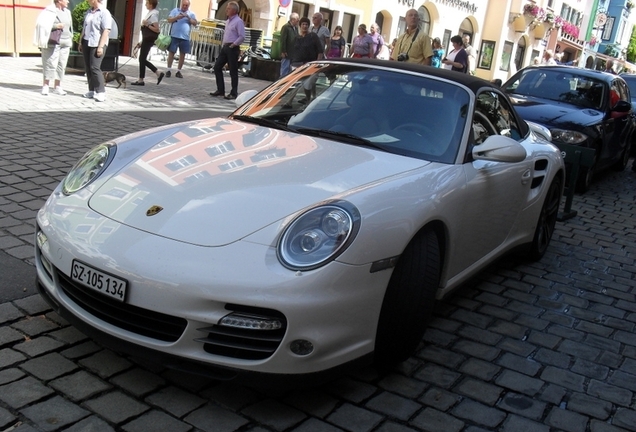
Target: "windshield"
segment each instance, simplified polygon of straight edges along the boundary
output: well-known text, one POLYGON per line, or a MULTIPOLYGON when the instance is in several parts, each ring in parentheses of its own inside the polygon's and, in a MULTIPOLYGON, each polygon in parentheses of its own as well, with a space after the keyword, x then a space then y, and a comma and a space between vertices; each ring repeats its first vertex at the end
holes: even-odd
POLYGON ((416 158, 447 163, 454 163, 465 126, 466 116, 470 99, 467 90, 454 83, 388 69, 379 69, 357 65, 314 63, 298 70, 259 94, 234 113, 237 118, 248 121, 243 115, 267 120, 270 125, 279 125, 281 129, 327 138, 354 145, 364 145, 381 150, 416 158), (361 140, 351 140, 358 136, 361 140))
POLYGON ((574 71, 536 68, 527 70, 521 74, 504 89, 510 94, 527 96, 568 103, 583 108, 602 109, 606 91, 606 84, 602 81, 592 78, 579 75, 574 71))

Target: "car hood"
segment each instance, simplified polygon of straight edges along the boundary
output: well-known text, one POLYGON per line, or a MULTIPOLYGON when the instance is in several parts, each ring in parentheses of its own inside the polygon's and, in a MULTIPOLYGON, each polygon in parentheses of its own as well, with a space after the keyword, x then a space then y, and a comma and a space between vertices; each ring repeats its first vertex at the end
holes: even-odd
POLYGON ((579 107, 565 103, 553 101, 547 101, 542 99, 529 97, 522 97, 510 95, 513 103, 520 116, 524 119, 548 126, 572 129, 577 129, 577 127, 585 126, 602 121, 602 112, 597 110, 579 107))
POLYGON ((425 161, 355 146, 225 119, 210 119, 185 125, 107 179, 90 198, 90 207, 98 213, 126 225, 175 240, 206 246, 221 246, 238 240, 266 226, 309 206, 430 163, 425 161))

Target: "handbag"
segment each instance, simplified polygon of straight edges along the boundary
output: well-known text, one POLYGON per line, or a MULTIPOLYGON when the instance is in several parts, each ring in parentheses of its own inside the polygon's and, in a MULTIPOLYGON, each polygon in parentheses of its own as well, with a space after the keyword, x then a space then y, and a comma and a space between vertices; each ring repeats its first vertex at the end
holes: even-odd
POLYGON ((170 45, 171 41, 171 36, 167 34, 159 34, 155 42, 155 46, 156 45, 158 49, 163 51, 167 50, 170 45))
POLYGON ((49 45, 57 45, 60 43, 60 39, 62 31, 62 29, 54 29, 56 30, 52 30, 49 37, 49 42, 48 40, 49 45))
POLYGON ((159 35, 160 34, 156 32, 151 29, 147 26, 143 26, 141 27, 142 39, 145 41, 150 41, 155 42, 159 35))

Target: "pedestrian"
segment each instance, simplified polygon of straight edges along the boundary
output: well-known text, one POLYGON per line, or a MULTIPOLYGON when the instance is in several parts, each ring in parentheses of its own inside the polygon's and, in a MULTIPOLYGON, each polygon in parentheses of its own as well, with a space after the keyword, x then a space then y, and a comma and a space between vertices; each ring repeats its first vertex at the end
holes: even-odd
POLYGON ((217 58, 213 69, 215 74, 217 90, 209 94, 212 96, 224 96, 225 99, 232 100, 238 96, 238 63, 240 51, 240 46, 243 42, 245 38, 245 28, 243 20, 238 15, 240 8, 239 4, 232 0, 226 7, 227 20, 226 20, 221 52, 217 58), (229 94, 225 95, 225 84, 223 74, 223 68, 227 63, 231 80, 231 90, 229 94))
POLYGON ((411 9, 406 12, 405 18, 406 24, 406 31, 397 40, 391 55, 391 60, 403 61, 418 64, 431 65, 431 60, 433 55, 431 39, 425 32, 420 30, 419 25, 420 21, 419 12, 415 9, 411 9))
POLYGON ((442 47, 441 40, 437 37, 435 37, 432 42, 433 56, 431 62, 431 66, 439 69, 442 65, 442 60, 444 57, 445 51, 442 47))
MULTIPOLYGON (((321 41, 316 33, 308 31, 310 22, 308 18, 304 17, 299 20, 299 34, 295 39, 294 56, 292 60, 292 67, 296 68, 308 62, 321 59, 324 52, 321 41)), ((304 80, 303 85, 303 89, 305 94, 305 98, 300 100, 299 103, 309 103, 315 96, 316 87, 315 87, 317 74, 313 74, 312 76, 304 80)))
POLYGON ((543 57, 541 63, 543 65, 555 65, 557 64, 554 58, 554 53, 551 49, 546 49, 543 54, 543 57))
POLYGON ((463 73, 468 73, 468 55, 463 46, 463 41, 461 36, 455 34, 450 40, 453 48, 442 61, 444 68, 463 73))
POLYGON ((53 4, 46 7, 37 17, 34 38, 34 43, 41 51, 43 74, 43 85, 41 91, 41 95, 48 95, 51 81, 54 81, 54 92, 60 95, 67 95, 61 86, 61 82, 64 77, 65 70, 70 52, 73 30, 71 13, 68 7, 69 0, 54 0, 53 4))
POLYGON ((92 98, 96 101, 101 102, 105 102, 105 82, 103 74, 101 70, 101 66, 106 50, 112 25, 112 17, 110 13, 103 4, 103 0, 88 0, 90 8, 86 13, 80 37, 80 42, 78 48, 83 56, 89 91, 83 95, 86 98, 92 98))
POLYGON ((336 26, 334 30, 333 35, 330 40, 330 47, 327 54, 327 58, 340 58, 344 57, 345 53, 346 43, 347 45, 346 39, 342 35, 343 30, 341 26, 336 26))
POLYGON ((310 28, 310 32, 316 33, 323 47, 322 53, 319 59, 326 57, 327 53, 330 48, 330 32, 328 28, 322 24, 324 18, 322 13, 316 11, 312 17, 313 26, 310 28))
POLYGON ((369 35, 370 35, 373 41, 373 48, 372 46, 373 54, 373 58, 377 58, 385 44, 385 41, 380 33, 380 29, 378 23, 373 23, 370 27, 369 35))
POLYGON ((291 60, 293 56, 294 43, 295 39, 298 34, 298 29, 297 27, 299 19, 298 13, 294 12, 290 14, 289 22, 282 26, 281 31, 280 38, 281 60, 280 77, 283 77, 287 75, 291 72, 291 60))
POLYGON ((361 23, 358 27, 358 35, 353 39, 352 44, 352 52, 351 57, 356 58, 374 58, 373 41, 372 37, 367 32, 366 25, 361 23))
POLYGON ((468 58, 468 64, 467 73, 474 74, 475 67, 476 61, 476 51, 474 47, 470 43, 470 35, 466 34, 465 33, 462 39, 463 47, 467 54, 468 58))
POLYGON ((606 61, 604 73, 605 72, 612 74, 617 74, 614 69, 614 60, 610 59, 609 59, 606 61))
POLYGON ((145 72, 146 68, 150 69, 157 77, 157 86, 161 82, 165 75, 162 71, 161 74, 156 67, 147 59, 150 51, 156 40, 160 32, 159 21, 159 11, 157 10, 158 0, 146 0, 145 5, 149 12, 142 21, 141 25, 142 41, 136 45, 139 49, 139 75, 137 81, 131 83, 131 85, 141 86, 145 85, 145 72))
POLYGON ((179 50, 178 68, 175 77, 183 79, 182 70, 186 54, 190 54, 190 35, 192 26, 196 26, 198 22, 194 13, 189 10, 190 4, 190 0, 181 0, 181 7, 172 9, 166 21, 171 24, 170 29, 171 42, 168 48, 167 69, 164 76, 168 78, 172 76, 171 70, 175 54, 179 50))

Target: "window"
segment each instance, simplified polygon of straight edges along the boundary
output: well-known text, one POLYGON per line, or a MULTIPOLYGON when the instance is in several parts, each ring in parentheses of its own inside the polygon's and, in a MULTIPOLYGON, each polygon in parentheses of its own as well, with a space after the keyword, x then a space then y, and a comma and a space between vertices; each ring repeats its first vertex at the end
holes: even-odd
POLYGON ((227 141, 223 143, 215 146, 205 148, 206 153, 212 157, 216 156, 235 150, 235 149, 231 142, 227 141))
POLYGON ((166 164, 166 167, 172 171, 176 171, 180 169, 196 163, 198 161, 191 155, 184 157, 170 163, 166 164))
POLYGON ((184 181, 187 183, 192 183, 202 179, 209 178, 211 177, 210 173, 206 171, 201 171, 186 177, 185 176, 184 181))
POLYGON ((479 94, 477 98, 475 111, 473 119, 473 137, 475 145, 481 144, 487 138, 492 135, 501 135, 509 137, 516 140, 520 140, 522 135, 508 101, 497 93, 492 91, 487 91, 479 94))
POLYGON ((237 159, 237 160, 232 161, 219 165, 219 169, 222 171, 226 171, 231 169, 240 167, 244 165, 244 163, 241 159, 237 159))

